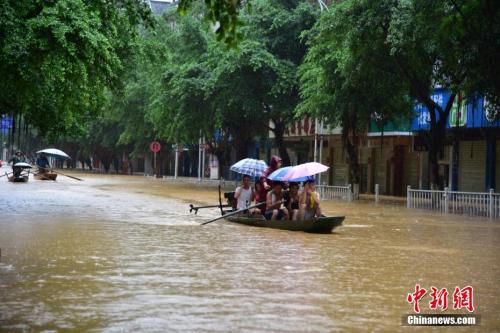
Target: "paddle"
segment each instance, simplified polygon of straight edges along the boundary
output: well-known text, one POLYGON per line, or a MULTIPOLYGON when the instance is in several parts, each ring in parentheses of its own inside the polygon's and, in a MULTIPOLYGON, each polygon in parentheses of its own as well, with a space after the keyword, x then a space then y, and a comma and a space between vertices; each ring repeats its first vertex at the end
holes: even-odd
POLYGON ((7 171, 4 175, 0 175, 0 177, 8 176, 8 175, 13 173, 14 172, 9 172, 8 174, 7 171))
POLYGON ((81 181, 83 181, 83 179, 76 177, 72 176, 59 172, 57 172, 53 170, 50 171, 53 172, 57 174, 58 174, 71 178, 81 181))
MULTIPOLYGON (((266 204, 266 202, 262 202, 251 206, 247 207, 243 209, 238 210, 233 212, 228 213, 217 218, 203 223, 200 224, 203 225, 204 225, 227 217, 232 216, 245 211, 252 208, 255 208, 262 205, 266 204)), ((276 202, 275 203, 275 204, 284 202, 281 200, 276 202)))
MULTIPOLYGON (((196 207, 191 204, 190 205, 190 212, 195 211, 195 214, 197 214, 198 209, 205 208, 211 208, 220 207, 220 205, 216 205, 200 206, 196 207)), ((224 205, 221 207, 230 207, 230 205, 224 205)))

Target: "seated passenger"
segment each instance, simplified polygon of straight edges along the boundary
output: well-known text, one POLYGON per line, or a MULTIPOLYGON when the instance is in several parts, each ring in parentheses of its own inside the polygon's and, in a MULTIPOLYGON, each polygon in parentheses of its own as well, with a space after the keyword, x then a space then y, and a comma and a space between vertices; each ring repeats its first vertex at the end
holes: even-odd
POLYGON ((255 213, 256 214, 258 214, 265 215, 266 207, 266 198, 267 192, 266 194, 265 189, 263 192, 263 186, 261 182, 260 181, 256 181, 255 183, 255 187, 254 191, 255 195, 255 200, 256 204, 263 203, 263 204, 257 207, 255 213))
POLYGON ((285 206, 287 209, 289 213, 291 220, 297 220, 299 216, 299 212, 300 208, 299 203, 300 201, 299 184, 292 181, 289 185, 289 191, 285 202, 285 206))
POLYGON ((273 190, 267 194, 266 203, 266 207, 265 218, 268 220, 281 220, 283 219, 288 220, 289 216, 288 212, 286 208, 282 208, 281 209, 284 197, 283 186, 281 182, 273 182, 273 190))
POLYGON ((300 212, 299 214, 301 219, 307 220, 322 216, 320 204, 320 198, 319 193, 316 192, 314 178, 306 180, 304 184, 304 190, 300 197, 300 212))
MULTIPOLYGON (((241 186, 237 187, 235 191, 234 197, 237 201, 236 209, 239 210, 248 208, 251 205, 255 198, 255 194, 253 189, 250 185, 250 176, 244 175, 242 179, 242 183, 241 186)), ((256 211, 256 213, 260 213, 260 209, 256 208, 254 209, 250 209, 248 213, 252 214, 256 211)))

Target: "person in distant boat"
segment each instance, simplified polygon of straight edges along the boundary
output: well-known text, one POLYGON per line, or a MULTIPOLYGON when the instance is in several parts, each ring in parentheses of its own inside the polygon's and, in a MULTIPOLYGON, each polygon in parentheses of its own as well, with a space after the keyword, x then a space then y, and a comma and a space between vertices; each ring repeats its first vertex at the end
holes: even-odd
MULTIPOLYGON (((242 182, 241 186, 238 186, 235 191, 234 197, 237 201, 237 210, 245 209, 250 206, 255 199, 255 194, 253 189, 250 183, 250 176, 246 175, 243 175, 242 182)), ((250 209, 249 212, 250 214, 254 213, 254 209, 250 209)), ((256 209, 257 213, 261 210, 256 209)))
POLYGON ((14 177, 20 177, 22 170, 22 168, 20 167, 15 167, 15 164, 23 162, 25 162, 25 160, 23 156, 21 151, 16 151, 15 155, 9 160, 9 163, 12 163, 12 168, 14 177))
POLYGON ((273 182, 273 190, 267 193, 266 202, 266 207, 265 218, 268 220, 281 220, 283 219, 288 220, 289 218, 288 210, 282 206, 283 200, 284 199, 283 184, 280 182, 273 182))
POLYGON ((289 213, 291 221, 292 220, 297 220, 299 216, 300 204, 300 199, 299 184, 295 182, 290 182, 289 185, 289 190, 285 200, 285 206, 287 209, 289 213))
POLYGON ((45 153, 41 153, 37 160, 36 159, 36 164, 39 169, 39 172, 42 173, 46 173, 50 167, 50 165, 45 153))
POLYGON ((309 178, 311 179, 306 180, 304 184, 304 189, 300 197, 300 218, 307 220, 311 219, 315 217, 319 217, 322 216, 319 193, 316 192, 315 186, 315 182, 314 178, 309 178))

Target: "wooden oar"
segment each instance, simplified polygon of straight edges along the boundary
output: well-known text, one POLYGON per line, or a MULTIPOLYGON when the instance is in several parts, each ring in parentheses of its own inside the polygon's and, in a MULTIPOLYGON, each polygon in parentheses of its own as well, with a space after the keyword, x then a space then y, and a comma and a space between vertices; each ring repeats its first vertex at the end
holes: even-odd
MULTIPOLYGON (((237 214, 262 205, 266 204, 266 202, 263 202, 247 207, 243 209, 238 210, 233 212, 228 213, 217 218, 203 223, 200 224, 203 225, 219 220, 227 217, 232 216, 237 214)), ((284 202, 281 199, 279 202, 278 200, 275 204, 284 202)))
POLYGON ((83 179, 76 177, 72 176, 59 172, 57 172, 53 170, 50 171, 53 172, 57 174, 58 174, 71 178, 81 181, 83 181, 83 179))
MULTIPOLYGON (((200 206, 196 207, 192 204, 190 204, 190 212, 195 211, 195 214, 197 214, 198 209, 207 208, 211 208, 220 207, 220 205, 216 205, 200 206)), ((222 205, 222 207, 230 207, 230 205, 222 205)))
POLYGON ((8 174, 7 171, 4 175, 0 175, 0 177, 8 176, 8 175, 13 173, 14 172, 9 172, 8 174))

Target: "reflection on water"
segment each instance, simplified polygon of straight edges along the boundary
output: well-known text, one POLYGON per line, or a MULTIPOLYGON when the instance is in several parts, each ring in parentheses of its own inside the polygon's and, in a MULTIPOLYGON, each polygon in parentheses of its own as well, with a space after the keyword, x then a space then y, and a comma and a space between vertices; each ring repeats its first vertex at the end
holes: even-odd
MULTIPOLYGON (((139 178, 104 177, 92 176, 81 182, 62 178, 57 183, 34 181, 22 185, 0 181, 0 249, 0 331, 63 330, 122 332, 144 331, 241 332, 303 332, 364 331, 408 331, 407 327, 400 326, 401 316, 412 311, 405 297, 419 283, 427 288, 432 286, 452 288, 469 284, 474 287, 476 312, 482 316, 481 330, 500 330, 498 287, 500 280, 500 224, 486 220, 452 217, 408 210, 399 206, 378 206, 368 203, 334 203, 325 205, 331 213, 347 215, 345 225, 331 235, 318 235, 232 225, 221 221, 201 227, 199 223, 215 216, 216 211, 200 211, 197 216, 189 214, 186 203, 151 194, 152 181, 139 178)), ((454 327, 450 331, 471 331, 454 327)), ((168 189, 168 183, 157 185, 168 189)))

